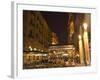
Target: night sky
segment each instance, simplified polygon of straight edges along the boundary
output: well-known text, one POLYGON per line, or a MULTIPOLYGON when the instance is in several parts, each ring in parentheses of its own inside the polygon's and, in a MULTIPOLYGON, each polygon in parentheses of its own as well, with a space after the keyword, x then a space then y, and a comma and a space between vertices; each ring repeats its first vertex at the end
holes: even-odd
POLYGON ((68 24, 67 26, 68 20, 68 13, 60 12, 41 12, 42 15, 46 21, 48 25, 52 32, 55 32, 58 38, 59 42, 59 44, 66 44, 67 42, 67 28, 68 24))

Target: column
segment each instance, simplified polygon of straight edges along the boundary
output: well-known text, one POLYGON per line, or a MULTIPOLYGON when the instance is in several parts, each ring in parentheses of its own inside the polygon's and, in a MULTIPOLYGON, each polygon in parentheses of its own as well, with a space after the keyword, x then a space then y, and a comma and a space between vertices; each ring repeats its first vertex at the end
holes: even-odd
POLYGON ((88 33, 87 28, 88 26, 85 22, 83 25, 84 31, 83 35, 84 47, 85 51, 84 49, 85 53, 85 57, 86 63, 88 66, 90 63, 90 57, 89 46, 88 37, 88 33))
POLYGON ((80 60, 81 65, 84 65, 84 57, 83 46, 82 39, 81 35, 78 36, 79 40, 79 48, 80 60))

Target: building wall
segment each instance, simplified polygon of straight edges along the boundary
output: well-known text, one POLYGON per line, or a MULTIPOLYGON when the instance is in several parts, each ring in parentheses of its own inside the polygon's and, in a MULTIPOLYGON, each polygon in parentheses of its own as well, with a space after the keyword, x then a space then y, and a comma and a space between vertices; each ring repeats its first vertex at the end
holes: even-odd
POLYGON ((79 48, 79 44, 78 41, 79 41, 78 37, 80 33, 80 26, 82 29, 82 27, 84 20, 84 13, 79 14, 81 13, 77 14, 79 13, 75 14, 74 15, 74 30, 73 39, 73 43, 75 46, 76 50, 80 49, 79 48))
POLYGON ((40 12, 36 11, 25 11, 24 9, 23 14, 23 46, 24 50, 27 50, 30 45, 32 48, 44 49, 48 48, 51 42, 51 32, 45 20, 42 16, 40 12))

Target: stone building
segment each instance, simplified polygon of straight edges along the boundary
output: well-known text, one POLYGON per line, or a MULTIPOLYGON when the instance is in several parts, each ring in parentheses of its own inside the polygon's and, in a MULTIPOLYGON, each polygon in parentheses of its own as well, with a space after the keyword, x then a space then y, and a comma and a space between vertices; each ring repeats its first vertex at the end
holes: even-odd
POLYGON ((23 47, 24 51, 27 51, 29 48, 30 45, 32 48, 43 49, 44 50, 49 47, 49 46, 51 42, 51 32, 45 20, 42 16, 40 12, 36 11, 25 11, 24 9, 23 14, 23 47))
POLYGON ((90 64, 90 55, 91 55, 90 52, 87 53, 85 49, 84 42, 85 44, 84 39, 83 35, 84 37, 84 28, 83 24, 86 23, 87 23, 88 26, 87 31, 88 35, 87 36, 89 37, 87 37, 89 41, 86 42, 90 43, 87 45, 89 45, 89 49, 90 51, 91 44, 90 46, 91 40, 91 15, 88 13, 84 14, 86 13, 69 13, 68 24, 68 29, 67 27, 68 33, 68 38, 67 43, 75 46, 76 52, 77 50, 80 55, 80 63, 82 60, 82 65, 90 64), (79 40, 78 36, 81 35, 82 42, 81 40, 82 43, 83 44, 79 45, 79 40), (82 45, 81 49, 82 47, 81 51, 82 50, 80 53, 80 46, 82 45), (89 60, 88 64, 87 62, 89 60), (86 58, 88 59, 87 61, 86 58))
POLYGON ((48 52, 48 48, 51 43, 51 32, 45 20, 42 16, 40 12, 36 11, 28 11, 24 10, 23 13, 23 67, 24 69, 33 67, 37 67, 34 65, 39 64, 40 64, 43 59, 47 59, 45 57, 47 56, 48 52))

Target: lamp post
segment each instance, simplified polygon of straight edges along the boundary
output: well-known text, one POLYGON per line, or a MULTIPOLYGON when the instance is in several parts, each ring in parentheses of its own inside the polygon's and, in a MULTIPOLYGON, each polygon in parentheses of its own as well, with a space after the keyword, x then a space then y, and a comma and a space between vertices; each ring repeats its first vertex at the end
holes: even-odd
POLYGON ((90 55, 89 48, 88 35, 88 31, 87 30, 88 26, 85 22, 83 25, 84 31, 83 36, 84 46, 85 56, 86 64, 89 65, 90 63, 90 55))
POLYGON ((80 60, 81 65, 84 65, 84 59, 83 50, 83 46, 82 39, 81 35, 78 36, 79 40, 79 48, 80 60))
POLYGON ((29 50, 32 51, 33 50, 31 46, 29 46, 29 50))

